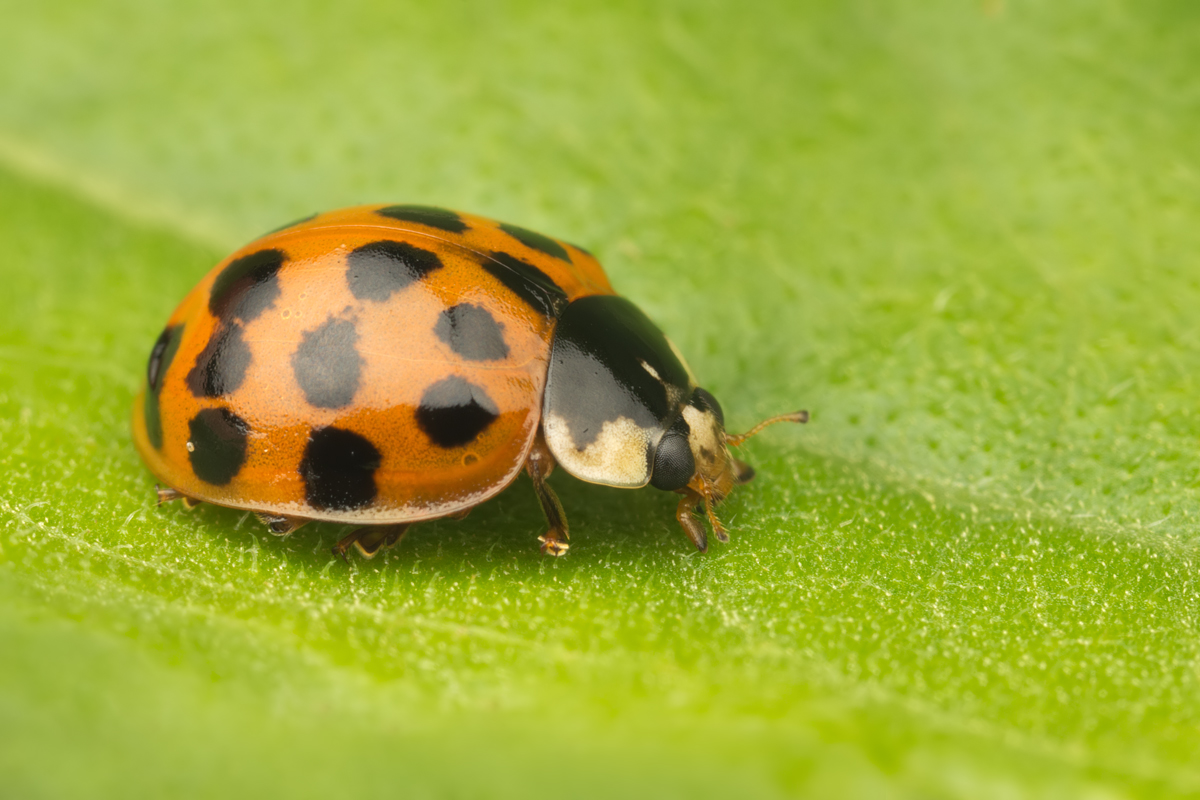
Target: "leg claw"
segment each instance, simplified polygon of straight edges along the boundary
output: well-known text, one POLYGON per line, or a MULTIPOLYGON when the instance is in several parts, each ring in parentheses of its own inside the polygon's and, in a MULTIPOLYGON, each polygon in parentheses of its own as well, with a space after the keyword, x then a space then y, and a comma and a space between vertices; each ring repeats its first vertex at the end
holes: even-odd
POLYGON ((540 536, 538 540, 542 543, 540 549, 542 553, 554 556, 561 556, 565 554, 569 548, 569 543, 560 539, 552 533, 544 536, 540 536))

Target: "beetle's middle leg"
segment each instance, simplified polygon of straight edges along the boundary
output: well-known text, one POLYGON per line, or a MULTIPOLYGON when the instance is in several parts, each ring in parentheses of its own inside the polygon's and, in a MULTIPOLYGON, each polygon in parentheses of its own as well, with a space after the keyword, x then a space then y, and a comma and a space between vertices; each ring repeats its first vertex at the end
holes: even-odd
POLYGON ((565 554, 569 547, 569 531, 565 513, 560 501, 546 482, 556 463, 539 432, 526 462, 526 470, 532 480, 537 496, 549 526, 547 533, 539 538, 542 553, 558 556, 565 554))

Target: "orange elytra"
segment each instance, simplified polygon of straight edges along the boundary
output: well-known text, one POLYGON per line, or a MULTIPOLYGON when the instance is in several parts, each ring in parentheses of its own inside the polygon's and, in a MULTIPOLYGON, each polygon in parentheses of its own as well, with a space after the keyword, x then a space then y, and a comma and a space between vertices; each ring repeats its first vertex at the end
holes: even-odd
MULTIPOLYGON (((614 292, 600 264, 582 248, 490 219, 424 206, 361 206, 313 216, 260 238, 223 260, 182 300, 152 349, 144 385, 135 402, 132 433, 140 454, 163 485, 159 501, 206 502, 255 512, 274 534, 287 534, 311 520, 361 524, 334 548, 342 555, 352 544, 367 557, 397 542, 412 522, 462 516, 512 483, 523 469, 529 474, 549 524, 541 549, 557 556, 567 550, 567 517, 545 479, 556 465, 584 481, 625 488, 652 486, 681 494, 676 516, 689 538, 704 552, 708 538, 694 512, 702 504, 717 539, 729 539, 714 510, 734 486, 754 474, 727 449, 747 438, 725 434, 722 410, 714 397, 699 386, 676 348, 637 307, 614 292)), ((767 420, 807 421, 806 411, 767 420)))

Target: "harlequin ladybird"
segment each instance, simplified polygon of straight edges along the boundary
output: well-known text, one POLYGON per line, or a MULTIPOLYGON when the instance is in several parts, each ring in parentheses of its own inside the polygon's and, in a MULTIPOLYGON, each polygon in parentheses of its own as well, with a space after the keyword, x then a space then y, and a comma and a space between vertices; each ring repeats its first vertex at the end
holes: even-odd
POLYGON ((367 557, 396 543, 413 522, 464 515, 527 471, 549 524, 541 550, 557 555, 567 551, 568 525, 562 506, 545 480, 557 464, 581 480, 620 488, 653 487, 682 494, 675 517, 698 550, 707 550, 707 535, 693 513, 702 504, 717 539, 729 539, 714 510, 735 484, 748 482, 754 471, 727 451, 772 421, 807 421, 803 411, 768 420, 742 436, 726 434, 721 406, 696 380, 673 344, 633 303, 615 294, 599 263, 584 249, 514 226, 423 205, 364 206, 317 215, 259 238, 217 265, 180 303, 151 350, 145 383, 135 402, 132 433, 141 457, 164 485, 158 498, 252 510, 276 534, 287 534, 313 519, 363 525, 334 547, 343 556, 351 544, 367 557))

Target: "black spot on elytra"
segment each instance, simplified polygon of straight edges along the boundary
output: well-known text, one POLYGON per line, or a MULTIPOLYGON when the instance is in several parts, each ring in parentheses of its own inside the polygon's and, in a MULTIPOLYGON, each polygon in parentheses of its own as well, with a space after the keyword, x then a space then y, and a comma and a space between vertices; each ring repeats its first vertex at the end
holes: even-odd
POLYGON ((361 300, 386 301, 393 293, 403 289, 443 266, 441 259, 433 252, 419 248, 405 242, 389 240, 381 240, 358 247, 348 255, 347 281, 354 296, 361 300))
POLYGON ((616 295, 594 295, 574 300, 562 315, 555 332, 544 398, 544 415, 565 419, 575 447, 582 449, 594 442, 606 422, 627 418, 643 429, 663 429, 674 421, 688 395, 690 377, 661 331, 631 302, 616 295), (658 378, 646 371, 645 364, 652 366, 658 378))
POLYGON ((411 222, 453 233, 461 233, 467 229, 467 225, 458 214, 452 211, 440 208, 420 205, 395 205, 380 209, 375 213, 397 220, 411 222))
POLYGON ((661 490, 672 491, 682 488, 690 482, 695 472, 695 463, 688 438, 691 429, 681 414, 660 441, 654 455, 651 485, 661 490))
POLYGON ((426 391, 416 412, 417 423, 435 444, 444 448, 458 447, 474 441, 498 416, 499 412, 495 404, 483 389, 459 377, 449 377, 430 386, 426 391))
POLYGON ((144 399, 143 411, 147 434, 150 443, 157 449, 162 447, 163 436, 159 398, 166 373, 172 362, 182 337, 183 325, 178 325, 165 328, 153 347, 147 366, 147 387, 144 399))
POLYGON ((306 332, 292 359, 294 374, 309 403, 320 408, 339 408, 350 403, 358 389, 361 372, 361 359, 356 348, 358 337, 354 322, 331 318, 317 328, 306 332))
POLYGON ((503 328, 485 308, 469 303, 463 303, 443 310, 435 327, 435 334, 457 354, 470 361, 492 361, 504 359, 509 355, 509 349, 503 337, 503 328))
POLYGON ((244 340, 242 326, 236 323, 230 326, 218 325, 205 348, 197 357, 194 365, 186 377, 187 384, 194 397, 219 397, 236 391, 243 381, 252 357, 250 349, 244 340))
POLYGON ((157 394, 147 391, 143 401, 143 414, 148 440, 155 449, 161 449, 163 442, 163 434, 160 403, 157 394))
POLYGON ((501 224, 500 228, 523 244, 547 255, 569 262, 570 258, 564 247, 557 241, 544 235, 513 225, 501 224))
POLYGON ((299 471, 305 483, 306 499, 315 508, 329 510, 350 510, 369 506, 378 494, 374 476, 382 461, 381 454, 369 440, 354 432, 334 427, 326 427, 311 431, 299 471))
POLYGON ((277 274, 286 259, 285 253, 276 249, 267 249, 244 256, 229 263, 216 278, 210 292, 209 307, 212 314, 222 321, 240 320, 244 323, 250 322, 273 304, 280 294, 277 278, 277 274))
POLYGON ((200 479, 215 485, 227 485, 240 470, 245 460, 249 427, 244 420, 227 409, 209 408, 200 411, 189 423, 189 457, 193 471, 200 479))
POLYGON ((160 379, 168 368, 178 344, 177 334, 181 331, 181 326, 170 326, 163 330, 152 349, 147 366, 147 381, 149 389, 156 392, 161 389, 160 379))
POLYGON ((315 212, 302 218, 293 221, 289 223, 273 229, 264 235, 265 236, 273 234, 290 228, 295 227, 312 220, 316 218, 319 214, 315 212))
POLYGON ((567 295, 552 279, 538 268, 507 253, 494 251, 481 265, 483 269, 496 278, 506 287, 536 311, 547 317, 557 317, 567 305, 567 295))

